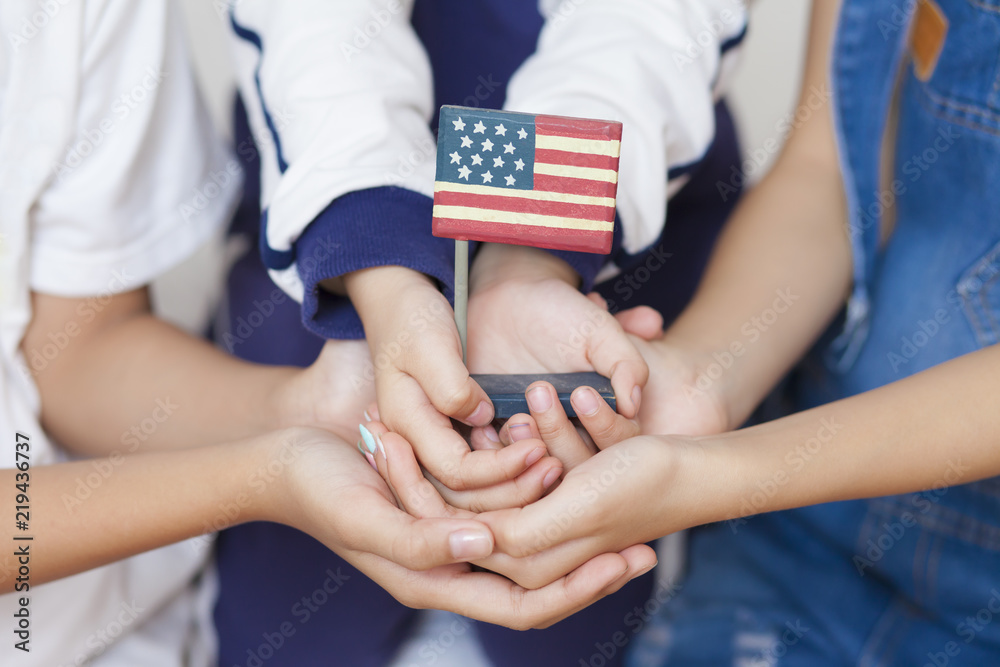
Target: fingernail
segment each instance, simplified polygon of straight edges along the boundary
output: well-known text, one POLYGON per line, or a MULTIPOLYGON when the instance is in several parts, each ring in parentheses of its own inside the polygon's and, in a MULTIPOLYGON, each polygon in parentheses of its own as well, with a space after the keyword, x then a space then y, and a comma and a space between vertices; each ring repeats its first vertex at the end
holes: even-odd
POLYGON ((374 454, 376 450, 376 443, 373 434, 366 428, 364 424, 359 424, 359 430, 369 454, 374 454))
POLYGON ((500 441, 498 434, 496 430, 492 425, 488 425, 483 429, 485 435, 487 439, 494 443, 499 443, 500 441))
POLYGON ((449 534, 449 541, 452 557, 459 561, 470 561, 484 558, 490 555, 493 549, 490 537, 485 531, 470 529, 462 529, 449 534))
POLYGON ((543 488, 547 489, 555 483, 559 479, 561 472, 559 468, 554 468, 548 472, 543 479, 543 488))
POLYGON ((366 409, 363 413, 366 422, 371 422, 372 418, 366 409))
POLYGON ((541 447, 535 449, 527 456, 525 460, 525 464, 529 467, 539 460, 546 454, 546 450, 541 447))
POLYGON ((387 455, 379 434, 375 434, 374 438, 379 452, 380 452, 383 458, 387 460, 387 455))
POLYGON ((366 452, 364 454, 367 460, 376 472, 378 471, 378 468, 375 460, 371 454, 366 452))
POLYGON ((481 401, 474 412, 468 417, 468 423, 473 426, 481 426, 485 425, 491 421, 493 412, 491 404, 486 401, 481 401))
POLYGON ((641 403, 642 391, 640 386, 636 385, 633 389, 631 393, 631 398, 633 405, 635 411, 638 412, 641 403))
POLYGON ((368 453, 365 448, 362 442, 362 441, 359 440, 356 444, 359 451, 361 453, 367 457, 368 453))
POLYGON ((528 392, 526 398, 529 408, 533 412, 540 413, 546 411, 552 406, 551 395, 546 387, 540 386, 532 389, 528 392))
POLYGON ((571 400, 577 414, 585 416, 591 416, 597 413, 599 409, 601 399, 593 389, 589 387, 574 393, 571 400))
POLYGON ((528 439, 532 437, 531 428, 526 424, 520 423, 518 424, 511 425, 507 428, 510 434, 511 443, 523 440, 528 439))
POLYGON ((653 564, 643 569, 635 574, 632 578, 634 579, 644 575, 649 572, 656 567, 657 563, 655 561, 653 564))

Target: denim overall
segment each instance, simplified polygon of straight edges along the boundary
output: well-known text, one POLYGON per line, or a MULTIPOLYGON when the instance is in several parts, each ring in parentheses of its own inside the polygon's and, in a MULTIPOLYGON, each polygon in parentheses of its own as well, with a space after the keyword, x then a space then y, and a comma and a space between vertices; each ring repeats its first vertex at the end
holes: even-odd
MULTIPOLYGON (((902 0, 844 0, 831 66, 835 118, 850 219, 848 226, 854 253, 855 287, 846 313, 803 364, 793 382, 796 408, 804 409, 878 387, 1000 341, 1000 0, 936 0, 949 25, 940 57, 926 82, 916 75, 908 35, 916 7, 902 0), (880 149, 891 112, 898 114, 890 180, 880 180, 880 149), (895 229, 882 236, 883 210, 896 199, 895 229)), ((957 456, 936 489, 922 493, 831 504, 764 515, 692 531, 690 573, 677 594, 634 643, 627 662, 633 667, 660 665, 900 666, 1000 665, 1000 478, 961 485, 971 474, 957 456)))

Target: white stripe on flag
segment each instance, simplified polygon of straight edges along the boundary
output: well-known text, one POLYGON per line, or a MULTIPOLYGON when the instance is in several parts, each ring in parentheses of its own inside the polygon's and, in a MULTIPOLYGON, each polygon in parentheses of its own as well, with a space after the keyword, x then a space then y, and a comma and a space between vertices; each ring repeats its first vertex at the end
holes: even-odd
POLYGON ((613 183, 617 183, 618 179, 618 172, 612 169, 602 169, 587 167, 560 165, 545 163, 536 161, 534 168, 535 173, 560 177, 573 178, 613 183))
POLYGON ((594 140, 543 134, 537 133, 535 139, 535 147, 537 148, 606 156, 615 158, 620 156, 620 142, 616 140, 594 140))
POLYGON ((530 213, 501 211, 462 206, 434 205, 432 214, 434 218, 462 220, 495 223, 509 223, 541 227, 607 232, 613 230, 614 223, 610 222, 551 216, 530 213))
POLYGON ((472 184, 457 184, 438 180, 435 184, 435 192, 451 192, 465 194, 516 197, 541 201, 602 206, 613 208, 616 203, 615 199, 607 197, 599 197, 543 191, 508 189, 472 184))

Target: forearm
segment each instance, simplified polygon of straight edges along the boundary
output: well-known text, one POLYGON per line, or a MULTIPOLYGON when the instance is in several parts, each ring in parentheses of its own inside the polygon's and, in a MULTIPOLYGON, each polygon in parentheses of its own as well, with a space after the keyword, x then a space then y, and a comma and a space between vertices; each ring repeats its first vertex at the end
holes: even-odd
POLYGON ((690 506, 702 505, 705 511, 696 518, 699 523, 821 503, 905 493, 966 483, 1000 475, 1000 346, 994 346, 954 360, 890 385, 769 423, 724 435, 699 439, 690 450, 692 464, 685 482, 677 480, 675 488, 687 487, 693 495, 690 506))
POLYGON ((839 4, 838 0, 816 0, 813 7, 808 59, 793 129, 773 171, 742 201, 720 239, 700 287, 688 309, 668 331, 667 338, 701 358, 697 388, 711 387, 728 413, 729 428, 737 428, 772 386, 801 356, 844 305, 852 276, 851 251, 846 228, 846 210, 830 100, 829 55, 839 4), (711 364, 720 364, 726 369, 721 379, 711 364))
MULTIPOLYGON (((12 468, 0 471, 0 486, 14 493, 16 484, 25 483, 28 531, 14 530, 14 516, 4 523, 2 540, 7 544, 29 546, 31 584, 39 584, 80 572, 237 523, 270 517, 264 506, 279 491, 276 484, 254 484, 254 476, 282 452, 273 439, 258 438, 253 440, 179 451, 122 456, 32 468, 25 473, 12 468), (90 495, 82 499, 72 490, 97 473, 102 482, 96 486, 87 482, 90 495), (32 541, 13 540, 31 535, 32 541)), ((14 590, 13 574, 2 581, 2 593, 14 590)), ((291 447, 291 440, 281 446, 291 447)))
MULTIPOLYGON (((23 347, 30 364, 33 354, 44 354, 49 343, 46 331, 64 331, 71 322, 80 332, 42 369, 32 367, 42 398, 42 422, 47 431, 75 452, 93 455, 163 448, 179 448, 255 435, 280 426, 280 406, 274 396, 280 384, 294 373, 293 369, 257 366, 242 362, 156 318, 141 307, 110 321, 81 323, 72 316, 75 311, 51 312, 34 320, 23 347)), ((132 295, 120 295, 114 299, 133 299, 132 295)))

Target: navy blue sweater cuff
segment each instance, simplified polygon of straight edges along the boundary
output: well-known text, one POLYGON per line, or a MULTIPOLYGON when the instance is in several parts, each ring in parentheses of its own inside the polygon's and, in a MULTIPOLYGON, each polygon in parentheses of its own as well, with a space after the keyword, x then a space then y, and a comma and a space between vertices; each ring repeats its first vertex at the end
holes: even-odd
POLYGON ((432 198, 402 188, 380 187, 349 193, 333 201, 306 229, 295 244, 297 270, 304 285, 302 316, 304 326, 317 335, 330 339, 355 339, 365 337, 362 323, 348 298, 329 293, 319 287, 321 281, 370 267, 395 265, 407 267, 436 279, 442 285, 446 298, 453 299, 454 265, 453 240, 435 237, 431 235, 432 198))

